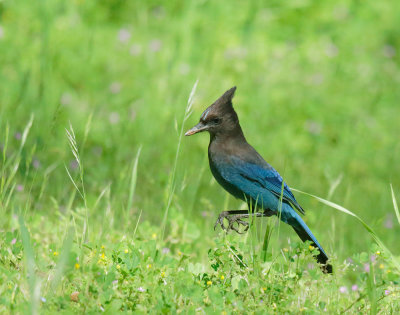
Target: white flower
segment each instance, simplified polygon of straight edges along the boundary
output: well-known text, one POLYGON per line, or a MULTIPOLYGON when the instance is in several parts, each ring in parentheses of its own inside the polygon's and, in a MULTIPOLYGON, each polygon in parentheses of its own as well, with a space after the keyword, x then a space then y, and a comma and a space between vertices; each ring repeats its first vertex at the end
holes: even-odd
POLYGON ((161 40, 155 39, 153 40, 149 43, 149 47, 150 51, 154 52, 158 52, 162 47, 162 43, 161 40))
POLYGON ((343 286, 342 285, 339 289, 339 292, 344 294, 348 293, 348 291, 347 287, 343 286))
POLYGON ((385 45, 382 50, 383 55, 387 58, 393 58, 396 54, 396 50, 393 46, 389 45, 385 45))
POLYGON ((68 105, 70 104, 72 100, 72 96, 68 93, 63 93, 61 96, 60 101, 61 105, 68 105))
POLYGON ((125 43, 131 38, 131 34, 129 30, 123 28, 119 30, 118 34, 118 38, 120 42, 125 43))
POLYGON ((119 113, 115 112, 111 112, 109 118, 110 123, 112 124, 116 124, 120 121, 120 117, 119 113))
POLYGON ((34 158, 32 162, 32 164, 35 169, 39 169, 41 165, 40 161, 38 159, 34 158))
POLYGON ((121 90, 121 84, 118 82, 113 82, 109 87, 111 93, 116 94, 118 94, 121 90))
POLYGON ((337 46, 332 43, 328 44, 325 48, 325 53, 327 56, 332 58, 337 56, 339 51, 337 47, 337 46))
POLYGON ((170 249, 166 247, 162 249, 162 253, 165 254, 166 254, 170 253, 170 249))

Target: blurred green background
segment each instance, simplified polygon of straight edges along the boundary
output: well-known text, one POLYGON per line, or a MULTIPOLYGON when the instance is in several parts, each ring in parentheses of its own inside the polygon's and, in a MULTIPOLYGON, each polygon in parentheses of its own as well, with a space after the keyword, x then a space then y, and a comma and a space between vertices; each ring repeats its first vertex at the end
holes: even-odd
MULTIPOLYGON (((226 90, 234 85, 238 87, 234 103, 247 139, 284 177, 290 186, 331 200, 355 212, 368 222, 395 253, 399 253, 398 232, 390 192, 390 182, 398 196, 400 191, 400 105, 399 29, 400 2, 392 1, 193 1, 0 1, 0 140, 3 149, 9 125, 8 157, 18 154, 23 130, 33 113, 34 121, 21 155, 21 164, 13 181, 15 188, 6 207, 3 197, 1 227, 6 230, 13 226, 12 215, 22 210, 28 223, 38 233, 45 233, 42 225, 33 223, 47 221, 57 226, 59 214, 83 206, 62 164, 69 168, 74 178, 78 176, 78 170, 64 133, 70 122, 75 131, 84 169, 84 178, 89 210, 89 221, 93 228, 106 220, 114 230, 132 231, 142 210, 141 220, 159 226, 170 201, 167 233, 172 230, 178 217, 183 218, 194 232, 200 256, 215 235, 212 228, 217 215, 222 210, 237 208, 241 203, 228 196, 212 178, 207 161, 208 136, 204 134, 182 140, 175 173, 174 164, 181 125, 188 97, 196 79, 198 83, 192 115, 185 124, 184 130, 196 123, 202 111, 226 90), (127 209, 130 176, 134 159, 140 146, 141 150, 133 208, 127 209), (109 204, 94 208, 97 198, 109 184, 109 204), (85 137, 90 116, 92 120, 85 137)), ((350 217, 323 206, 310 198, 295 194, 307 212, 305 220, 328 252, 342 260, 354 253, 368 248, 371 240, 363 228, 350 217)), ((280 242, 298 237, 284 226, 280 242)), ((11 174, 3 159, 3 175, 11 174)))

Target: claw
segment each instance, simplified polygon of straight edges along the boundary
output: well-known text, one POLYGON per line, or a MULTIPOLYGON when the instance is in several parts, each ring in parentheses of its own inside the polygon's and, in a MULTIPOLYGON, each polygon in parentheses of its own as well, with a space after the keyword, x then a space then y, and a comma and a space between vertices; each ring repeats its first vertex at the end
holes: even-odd
POLYGON ((215 223, 214 228, 215 231, 218 224, 219 224, 223 230, 227 230, 227 229, 224 224, 223 222, 224 218, 228 217, 229 215, 229 213, 225 211, 224 211, 220 213, 218 218, 215 223))
POLYGON ((249 228, 249 223, 246 221, 244 221, 240 219, 239 220, 238 218, 237 223, 242 225, 245 226, 244 232, 247 232, 249 228))
POLYGON ((247 231, 249 227, 249 223, 240 219, 240 216, 235 215, 237 216, 228 217, 229 223, 228 230, 233 230, 237 232, 239 234, 243 234, 247 231), (239 229, 240 225, 246 226, 245 227, 245 228, 243 232, 242 233, 239 229), (234 223, 237 223, 238 227, 234 226, 234 223))
POLYGON ((230 230, 233 230, 239 234, 244 234, 249 228, 249 223, 245 221, 241 220, 241 216, 239 215, 230 215, 228 211, 221 212, 214 226, 214 231, 219 223, 220 227, 227 232, 230 230), (223 222, 225 217, 227 219, 229 223, 228 227, 225 226, 223 222), (246 226, 245 227, 245 228, 243 232, 242 233, 239 229, 240 225, 246 226), (237 222, 237 227, 233 224, 237 222))

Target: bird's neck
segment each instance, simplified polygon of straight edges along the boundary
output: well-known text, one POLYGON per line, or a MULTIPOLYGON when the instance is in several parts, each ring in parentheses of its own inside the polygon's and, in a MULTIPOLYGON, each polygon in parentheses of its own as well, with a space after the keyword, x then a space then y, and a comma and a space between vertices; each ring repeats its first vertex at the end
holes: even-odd
POLYGON ((214 134, 210 133, 210 146, 213 145, 219 146, 222 145, 222 146, 231 145, 242 143, 247 143, 242 130, 239 124, 234 128, 230 130, 226 130, 223 132, 219 132, 214 134))

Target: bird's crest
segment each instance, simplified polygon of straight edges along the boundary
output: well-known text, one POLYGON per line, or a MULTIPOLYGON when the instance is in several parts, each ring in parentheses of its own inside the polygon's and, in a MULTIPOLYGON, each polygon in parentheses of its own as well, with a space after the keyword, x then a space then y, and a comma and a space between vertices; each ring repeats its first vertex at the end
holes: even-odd
POLYGON ((212 104, 212 106, 217 107, 232 106, 232 99, 236 90, 236 86, 233 87, 225 92, 225 93, 212 104))
POLYGON ((201 117, 201 120, 206 121, 209 119, 212 119, 212 117, 223 116, 227 114, 228 113, 234 112, 232 104, 232 99, 236 90, 236 86, 235 86, 228 90, 211 105, 204 111, 201 117))

